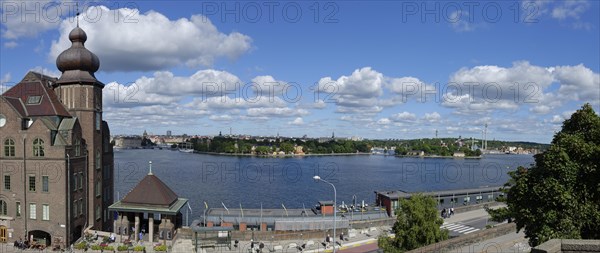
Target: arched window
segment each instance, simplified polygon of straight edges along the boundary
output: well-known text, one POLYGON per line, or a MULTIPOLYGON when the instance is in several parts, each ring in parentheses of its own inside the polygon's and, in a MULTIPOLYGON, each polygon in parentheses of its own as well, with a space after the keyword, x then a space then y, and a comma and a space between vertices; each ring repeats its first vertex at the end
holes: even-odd
POLYGON ((44 141, 41 139, 40 138, 36 138, 33 142, 33 156, 38 157, 43 157, 44 155, 44 141))
POLYGON ((0 200, 0 215, 2 215, 6 216, 7 214, 7 204, 4 200, 0 200))
POLYGON ((15 143, 13 139, 6 139, 4 143, 4 155, 7 157, 14 157, 15 155, 15 143))
POLYGON ((76 138, 75 141, 75 156, 77 157, 81 155, 81 140, 80 138, 76 138))

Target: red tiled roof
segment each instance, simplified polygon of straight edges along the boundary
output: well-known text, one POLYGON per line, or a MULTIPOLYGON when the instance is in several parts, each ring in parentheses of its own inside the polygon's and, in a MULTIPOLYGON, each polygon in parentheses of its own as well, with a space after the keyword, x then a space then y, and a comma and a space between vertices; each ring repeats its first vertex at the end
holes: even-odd
POLYGON ((151 205, 165 206, 169 206, 176 201, 177 201, 178 197, 168 186, 157 177, 152 174, 148 174, 127 194, 121 202, 130 204, 151 205))
POLYGON ((66 110, 64 106, 59 100, 54 91, 51 87, 50 83, 56 82, 56 78, 53 78, 33 72, 29 72, 22 81, 4 93, 3 95, 16 110, 24 116, 30 117, 33 116, 60 116, 71 117, 70 113, 66 110), (30 96, 40 96, 42 100, 37 104, 28 104, 27 101, 30 96))
POLYGON ((21 102, 21 100, 17 98, 7 97, 2 96, 9 105, 11 105, 20 116, 21 117, 26 117, 27 114, 24 106, 21 102))

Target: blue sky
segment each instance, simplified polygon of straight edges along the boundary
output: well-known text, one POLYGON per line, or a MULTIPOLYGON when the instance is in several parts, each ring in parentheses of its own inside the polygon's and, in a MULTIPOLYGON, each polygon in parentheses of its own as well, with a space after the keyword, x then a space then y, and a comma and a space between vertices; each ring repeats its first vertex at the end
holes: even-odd
MULTIPOLYGON (((442 137, 479 136, 487 123, 489 139, 549 142, 563 120, 587 101, 600 111, 600 36, 599 3, 594 1, 577 0, 573 1, 493 1, 479 2, 363 1, 329 2, 304 1, 296 2, 208 1, 80 2, 80 25, 88 34, 87 48, 99 56, 101 63, 97 78, 106 84, 104 91, 104 118, 109 122, 113 134, 140 134, 143 130, 160 135, 171 129, 174 134, 216 135, 220 131, 255 135, 328 136, 335 130, 336 136, 374 138, 411 138, 434 137, 436 129, 442 137)), ((32 69, 56 76, 61 75, 54 63, 56 56, 71 45, 66 36, 74 26, 74 1, 14 1, 2 0, 0 76, 4 90, 19 81, 26 72, 32 69)))

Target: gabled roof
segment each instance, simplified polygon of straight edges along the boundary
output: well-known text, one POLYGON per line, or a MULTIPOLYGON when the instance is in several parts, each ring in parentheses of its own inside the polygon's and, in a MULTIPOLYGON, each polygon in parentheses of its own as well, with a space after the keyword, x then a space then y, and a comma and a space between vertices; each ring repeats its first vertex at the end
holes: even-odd
POLYGON ((45 116, 60 116, 69 117, 71 116, 64 106, 59 100, 51 86, 57 81, 57 79, 34 72, 29 72, 23 79, 21 82, 11 88, 2 95, 11 106, 20 114, 24 117, 45 116), (37 97, 40 99, 33 99, 35 103, 28 103, 30 98, 37 97))
POLYGON ((167 207, 177 201, 178 197, 168 186, 157 177, 151 173, 149 173, 129 192, 121 202, 124 204, 133 204, 146 205, 163 206, 167 207))

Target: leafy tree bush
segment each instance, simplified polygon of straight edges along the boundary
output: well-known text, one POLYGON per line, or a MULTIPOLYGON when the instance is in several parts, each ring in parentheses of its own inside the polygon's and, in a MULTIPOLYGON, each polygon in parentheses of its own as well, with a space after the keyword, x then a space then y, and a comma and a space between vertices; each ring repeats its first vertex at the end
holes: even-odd
POLYGON ((393 226, 394 238, 383 236, 378 239, 378 246, 386 252, 402 252, 414 249, 448 239, 448 230, 439 228, 443 224, 443 220, 439 215, 436 206, 436 202, 433 197, 420 194, 415 194, 409 199, 400 199, 400 207, 396 210, 397 220, 393 226))
POLYGON ((556 133, 548 150, 535 156, 535 165, 530 168, 519 167, 517 170, 509 172, 510 178, 503 190, 507 193, 506 197, 498 200, 506 202, 507 207, 494 210, 488 210, 494 220, 514 219, 517 226, 517 231, 524 229, 530 245, 535 246, 554 238, 569 239, 600 239, 600 118, 594 111, 590 104, 586 104, 572 115, 570 119, 564 121, 560 132, 556 133))

